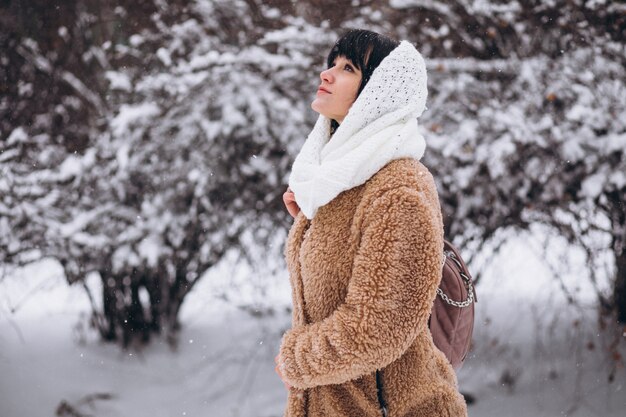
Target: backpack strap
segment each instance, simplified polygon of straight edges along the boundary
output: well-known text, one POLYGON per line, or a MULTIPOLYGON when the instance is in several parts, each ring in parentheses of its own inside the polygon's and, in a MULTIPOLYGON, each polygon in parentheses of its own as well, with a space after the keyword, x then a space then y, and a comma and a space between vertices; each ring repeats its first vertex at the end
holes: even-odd
POLYGON ((473 283, 468 270, 464 262, 453 245, 449 241, 444 241, 443 263, 445 264, 448 259, 452 261, 456 266, 459 274, 466 286, 468 294, 466 300, 456 301, 451 299, 445 294, 441 288, 437 287, 437 294, 448 304, 461 308, 467 307, 474 302, 478 302, 476 294, 474 290, 473 283))

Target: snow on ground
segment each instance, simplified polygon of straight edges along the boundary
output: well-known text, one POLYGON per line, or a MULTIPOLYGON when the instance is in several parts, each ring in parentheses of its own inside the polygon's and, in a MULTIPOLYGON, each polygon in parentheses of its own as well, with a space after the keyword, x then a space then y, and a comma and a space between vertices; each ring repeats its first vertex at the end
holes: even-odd
MULTIPOLYGON (((181 312, 183 327, 178 348, 174 353, 161 341, 157 341, 141 353, 122 351, 114 346, 101 344, 94 335, 81 327, 90 307, 80 288, 65 286, 58 264, 52 261, 43 262, 0 280, 0 417, 51 417, 63 402, 84 414, 99 417, 161 417, 192 416, 281 417, 286 398, 284 387, 274 372, 273 358, 277 354, 281 333, 289 327, 290 318, 287 309, 290 293, 285 272, 267 278, 268 288, 246 280, 252 272, 229 261, 209 273, 189 297, 181 312), (256 318, 232 305, 255 302, 261 311, 273 305, 273 314, 256 318)), ((476 309, 475 348, 459 373, 460 391, 473 395, 477 402, 469 407, 470 416, 593 416, 612 417, 623 416, 626 408, 626 371, 619 369, 612 384, 607 382, 610 362, 605 358, 603 337, 597 337, 594 311, 585 305, 579 308, 567 306, 558 283, 551 279, 538 249, 541 236, 536 233, 521 235, 509 241, 495 257, 483 256, 489 266, 480 284, 476 309)), ((589 288, 575 263, 563 283, 587 303, 589 288)), ((550 250, 563 251, 564 244, 556 242, 550 250)), ((571 257, 577 253, 569 248, 571 257)))

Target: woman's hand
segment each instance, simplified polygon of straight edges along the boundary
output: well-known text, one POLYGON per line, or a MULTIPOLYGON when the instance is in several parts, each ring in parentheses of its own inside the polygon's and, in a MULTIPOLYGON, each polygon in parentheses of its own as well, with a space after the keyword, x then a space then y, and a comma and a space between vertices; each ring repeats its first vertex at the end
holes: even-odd
MULTIPOLYGON (((276 362, 275 370, 281 379, 282 380, 283 378, 281 372, 280 374, 279 360, 279 356, 278 354, 275 358, 275 364, 276 362)), ((289 385, 283 380, 283 382, 287 390, 288 390, 292 387, 289 385)))
POLYGON ((283 200, 286 207, 290 215, 295 218, 299 212, 301 210, 296 202, 294 193, 293 193, 289 187, 288 187, 286 191, 283 195, 283 200))

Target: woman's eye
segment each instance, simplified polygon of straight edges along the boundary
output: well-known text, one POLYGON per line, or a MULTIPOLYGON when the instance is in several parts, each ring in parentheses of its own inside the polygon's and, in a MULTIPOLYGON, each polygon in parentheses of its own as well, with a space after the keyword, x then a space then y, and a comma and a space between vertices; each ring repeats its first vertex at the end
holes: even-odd
POLYGON ((346 68, 347 68, 351 71, 353 71, 352 67, 350 67, 350 66, 346 64, 345 67, 346 68))

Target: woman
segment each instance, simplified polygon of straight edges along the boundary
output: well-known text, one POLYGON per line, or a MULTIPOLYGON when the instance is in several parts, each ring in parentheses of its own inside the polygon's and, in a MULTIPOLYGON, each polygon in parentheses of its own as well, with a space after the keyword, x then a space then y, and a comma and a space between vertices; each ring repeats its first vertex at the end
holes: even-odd
POLYGON ((442 352, 434 346, 427 323, 441 276, 443 257, 443 226, 437 192, 432 176, 419 161, 425 151, 425 142, 418 130, 417 119, 423 112, 427 94, 425 64, 419 52, 407 41, 400 42, 370 31, 350 30, 337 41, 327 59, 328 68, 320 74, 321 84, 311 107, 321 114, 294 162, 284 199, 289 211, 295 218, 285 245, 285 254, 293 296, 292 328, 284 334, 276 361, 276 369, 289 391, 285 417, 400 417, 467 416, 467 410, 452 367, 442 352))

